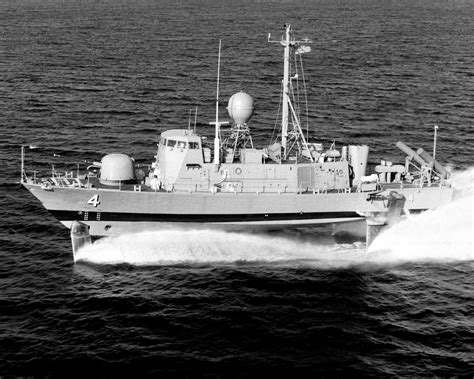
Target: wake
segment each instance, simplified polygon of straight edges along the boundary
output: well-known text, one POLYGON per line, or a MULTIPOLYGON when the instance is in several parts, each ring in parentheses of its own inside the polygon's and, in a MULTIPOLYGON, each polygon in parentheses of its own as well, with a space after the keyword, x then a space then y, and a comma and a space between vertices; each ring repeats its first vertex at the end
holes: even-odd
POLYGON ((455 192, 454 201, 440 208, 409 217, 381 234, 367 251, 364 243, 346 244, 341 245, 321 243, 317 241, 303 242, 286 237, 253 234, 233 233, 211 230, 166 230, 155 232, 144 232, 103 239, 81 249, 77 254, 77 260, 100 264, 113 264, 126 263, 140 266, 144 265, 211 264, 220 265, 245 264, 304 266, 324 268, 333 268, 369 264, 394 264, 421 261, 465 261, 474 260, 473 245, 473 199, 474 168, 455 174, 451 179, 455 192))
POLYGON ((383 232, 377 237, 368 250, 371 253, 383 252, 384 260, 408 260, 412 259, 421 260, 470 260, 474 260, 473 239, 474 171, 474 167, 469 170, 454 174, 450 180, 454 190, 454 198, 452 202, 440 208, 427 211, 418 215, 412 216, 383 232))
MULTIPOLYGON (((249 263, 273 264, 305 262, 309 263, 312 260, 324 260, 330 263, 334 259, 334 255, 340 255, 340 261, 344 255, 340 253, 348 247, 317 245, 310 243, 302 243, 286 238, 276 236, 270 237, 264 235, 233 233, 211 230, 167 230, 156 232, 145 232, 104 239, 85 247, 78 252, 77 259, 95 263, 104 264, 127 263, 137 265, 211 264, 218 264, 222 265, 240 263, 249 263)), ((362 252, 366 249, 361 245, 360 249, 353 245, 349 250, 362 252)))

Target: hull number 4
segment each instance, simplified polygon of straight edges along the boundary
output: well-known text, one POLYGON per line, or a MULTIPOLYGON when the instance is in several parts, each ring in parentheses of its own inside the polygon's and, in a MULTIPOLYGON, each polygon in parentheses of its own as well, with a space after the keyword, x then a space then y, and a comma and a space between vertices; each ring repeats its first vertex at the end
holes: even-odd
POLYGON ((100 194, 97 194, 95 195, 89 199, 87 203, 94 206, 95 207, 96 207, 100 204, 99 195, 100 194))

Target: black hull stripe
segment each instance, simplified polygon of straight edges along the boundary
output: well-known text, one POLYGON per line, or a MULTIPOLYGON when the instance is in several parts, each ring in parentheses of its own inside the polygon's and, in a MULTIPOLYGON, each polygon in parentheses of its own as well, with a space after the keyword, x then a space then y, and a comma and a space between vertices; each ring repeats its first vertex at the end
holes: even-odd
POLYGON ((355 218, 362 217, 355 212, 328 212, 306 213, 280 213, 258 214, 182 214, 160 214, 138 213, 95 212, 70 211, 62 210, 50 210, 49 212, 55 217, 60 220, 100 221, 115 221, 138 222, 178 222, 182 223, 231 222, 243 222, 276 221, 309 220, 328 219, 355 218))

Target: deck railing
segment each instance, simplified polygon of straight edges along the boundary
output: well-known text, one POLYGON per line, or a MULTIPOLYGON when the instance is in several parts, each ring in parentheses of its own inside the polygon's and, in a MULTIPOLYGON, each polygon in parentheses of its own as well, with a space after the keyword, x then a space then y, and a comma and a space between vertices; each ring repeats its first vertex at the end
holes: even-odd
MULTIPOLYGON (((38 171, 33 171, 30 173, 24 172, 24 183, 40 185, 50 188, 58 187, 65 188, 92 188, 124 191, 147 192, 155 192, 204 193, 210 193, 247 194, 251 193, 258 194, 315 194, 365 192, 356 186, 336 189, 332 188, 311 188, 306 186, 272 185, 256 185, 227 182, 223 182, 218 185, 211 185, 207 182, 202 184, 189 184, 177 183, 166 189, 164 188, 154 190, 149 186, 143 183, 133 184, 127 184, 121 183, 117 186, 111 186, 101 185, 98 180, 96 175, 91 173, 87 174, 79 175, 72 171, 68 171, 61 173, 56 171, 52 171, 50 176, 46 177, 38 177, 38 171)), ((411 183, 377 183, 376 190, 381 192, 385 189, 392 189, 412 187, 449 187, 449 184, 445 179, 438 182, 424 183, 420 184, 420 180, 416 180, 411 183)))

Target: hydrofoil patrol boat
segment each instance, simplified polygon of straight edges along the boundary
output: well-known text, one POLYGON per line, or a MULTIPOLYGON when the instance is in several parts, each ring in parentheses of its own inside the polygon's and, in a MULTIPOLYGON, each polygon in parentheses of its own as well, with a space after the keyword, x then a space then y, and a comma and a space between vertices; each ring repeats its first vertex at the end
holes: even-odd
POLYGON ((367 175, 369 146, 365 145, 328 146, 308 141, 302 128, 296 107, 293 100, 298 76, 293 74, 291 64, 293 57, 310 51, 308 40, 299 41, 293 38, 291 25, 286 25, 282 39, 274 42, 269 34, 268 40, 282 45, 284 58, 281 103, 281 129, 278 139, 263 147, 256 147, 253 142, 249 122, 254 110, 252 96, 240 91, 229 98, 227 110, 233 122, 224 124, 219 118, 219 73, 217 87, 215 129, 213 144, 209 146, 206 138, 190 128, 167 130, 161 134, 155 158, 146 171, 138 170, 132 158, 124 154, 109 154, 83 171, 60 173, 55 171, 47 177, 32 176, 25 171, 23 146, 22 153, 21 182, 61 223, 75 232, 79 222, 88 227, 90 236, 106 236, 167 228, 216 228, 234 231, 241 230, 276 229, 321 224, 344 224, 366 220, 368 244, 380 228, 395 221, 405 213, 435 208, 450 201, 453 191, 447 181, 448 171, 422 148, 415 151, 402 142, 395 144, 406 155, 403 163, 398 165, 382 161, 367 175))

